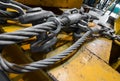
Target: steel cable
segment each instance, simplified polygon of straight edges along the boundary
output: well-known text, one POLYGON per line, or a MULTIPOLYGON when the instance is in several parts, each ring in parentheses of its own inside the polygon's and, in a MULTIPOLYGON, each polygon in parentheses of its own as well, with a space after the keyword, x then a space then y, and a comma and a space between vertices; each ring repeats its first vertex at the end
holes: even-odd
MULTIPOLYGON (((17 32, 6 33, 0 34, 0 46, 9 45, 17 43, 32 37, 38 35, 43 32, 49 32, 53 31, 53 32, 59 27, 56 27, 62 24, 64 26, 73 24, 78 22, 82 17, 82 15, 80 14, 73 14, 71 15, 62 17, 60 20, 60 18, 56 18, 48 19, 48 21, 44 23, 33 26, 25 29, 16 31, 17 32)), ((61 53, 57 55, 50 58, 49 58, 35 62, 34 62, 30 64, 23 65, 19 65, 12 63, 9 62, 0 56, 0 65, 2 69, 3 70, 7 72, 21 73, 25 72, 29 72, 40 69, 47 67, 50 65, 52 65, 58 61, 59 61, 63 58, 69 55, 69 53, 73 52, 73 50, 75 50, 85 41, 86 37, 90 35, 91 33, 91 31, 88 31, 88 32, 84 34, 81 38, 70 47, 61 53)))
POLYGON ((14 4, 10 3, 5 3, 0 1, 0 5, 5 8, 11 8, 16 10, 21 14, 19 15, 23 15, 26 14, 22 8, 14 4))
POLYGON ((12 44, 21 42, 22 41, 32 37, 43 32, 48 32, 53 31, 53 33, 56 28, 57 30, 57 26, 61 24, 66 26, 66 25, 75 23, 81 19, 82 18, 81 14, 74 14, 70 15, 68 17, 66 16, 60 19, 61 18, 56 18, 56 17, 48 19, 50 21, 48 21, 44 23, 40 24, 27 28, 23 29, 24 30, 19 30, 15 32, 7 33, 0 34, 0 46, 4 46, 12 44))
POLYGON ((2 57, 1 55, 0 58, 0 65, 2 69, 3 70, 7 72, 20 73, 29 72, 40 69, 45 68, 49 66, 54 64, 67 56, 79 47, 91 33, 91 31, 87 31, 80 39, 77 40, 79 41, 77 41, 71 46, 67 49, 61 53, 57 55, 50 58, 47 58, 39 61, 24 65, 19 65, 12 63, 9 62, 3 58, 2 57))
POLYGON ((53 22, 49 22, 41 24, 31 27, 21 30, 15 31, 16 32, 6 33, 0 34, 0 45, 3 45, 1 46, 5 45, 4 46, 7 45, 8 45, 20 42, 24 40, 32 37, 40 34, 40 33, 49 31, 55 28, 57 28, 55 23, 53 22))
POLYGON ((0 10, 0 17, 3 18, 14 18, 19 16, 20 15, 16 12, 10 12, 2 10, 0 10))

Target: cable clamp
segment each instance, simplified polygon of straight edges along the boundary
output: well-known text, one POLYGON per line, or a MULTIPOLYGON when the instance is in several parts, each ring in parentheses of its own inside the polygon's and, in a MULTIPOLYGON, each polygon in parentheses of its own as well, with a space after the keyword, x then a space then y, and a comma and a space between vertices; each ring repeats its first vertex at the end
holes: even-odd
POLYGON ((52 17, 50 17, 50 19, 49 17, 47 21, 50 22, 51 22, 51 21, 55 23, 57 27, 58 28, 53 31, 50 31, 51 33, 58 34, 60 31, 62 27, 62 22, 61 24, 60 18, 52 17))

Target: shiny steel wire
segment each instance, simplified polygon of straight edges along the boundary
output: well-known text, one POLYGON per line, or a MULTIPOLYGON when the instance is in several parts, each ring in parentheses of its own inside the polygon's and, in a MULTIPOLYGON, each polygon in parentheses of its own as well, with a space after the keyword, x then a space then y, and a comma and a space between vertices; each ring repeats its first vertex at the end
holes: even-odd
POLYGON ((0 34, 0 45, 2 46, 5 45, 3 46, 8 45, 18 43, 24 40, 32 37, 35 36, 39 35, 40 33, 49 31, 53 29, 53 28, 57 28, 55 23, 53 22, 45 22, 47 23, 40 24, 27 28, 26 28, 22 30, 14 31, 16 32, 4 33, 0 34))
POLYGON ((35 62, 28 64, 22 65, 18 65, 14 63, 11 63, 6 60, 1 56, 0 57, 0 63, 1 69, 7 72, 18 73, 30 72, 36 70, 48 67, 49 66, 54 64, 67 56, 79 47, 86 39, 92 32, 91 31, 87 31, 80 39, 77 40, 79 41, 77 41, 71 46, 67 49, 61 53, 57 55, 50 58, 48 58, 35 62))
POLYGON ((10 12, 2 10, 0 10, 0 17, 1 19, 14 18, 18 17, 20 15, 16 12, 10 12))
MULTIPOLYGON (((54 64, 62 59, 67 56, 75 50, 85 41, 86 37, 90 35, 91 33, 91 31, 89 31, 85 33, 80 39, 67 49, 61 53, 57 55, 50 58, 45 59, 35 62, 29 64, 21 65, 16 65, 18 64, 11 63, 6 60, 1 56, 0 57, 0 68, 5 71, 7 72, 20 73, 29 72, 40 69, 45 68, 49 66, 54 64)), ((48 22, 36 25, 32 27, 27 28, 22 30, 19 30, 15 32, 7 33, 0 34, 0 46, 10 45, 13 44, 18 43, 22 41, 32 37, 38 35, 43 32, 47 32, 51 30, 52 31, 54 29, 56 29, 58 24, 54 23, 56 22, 50 21, 48 22)), ((66 18, 65 19, 61 19, 60 22, 60 23, 65 24, 70 20, 66 18)), ((73 20, 76 18, 76 21, 78 18, 78 21, 81 17, 81 15, 78 16, 80 17, 76 17, 74 18, 75 15, 71 17, 73 17, 73 20)))
POLYGON ((4 7, 5 8, 11 8, 16 10, 21 14, 19 15, 23 15, 26 14, 22 8, 21 7, 11 3, 5 3, 0 1, 0 5, 4 7))

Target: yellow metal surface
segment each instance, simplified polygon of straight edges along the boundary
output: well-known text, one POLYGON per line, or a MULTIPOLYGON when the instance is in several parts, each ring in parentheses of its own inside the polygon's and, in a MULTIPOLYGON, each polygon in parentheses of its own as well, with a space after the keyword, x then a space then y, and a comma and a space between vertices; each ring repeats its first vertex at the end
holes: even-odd
MULTIPOLYGON (((107 64, 109 61, 111 46, 112 41, 102 38, 98 38, 100 39, 96 39, 92 41, 91 41, 80 48, 79 51, 78 50, 74 56, 73 56, 68 60, 60 64, 59 66, 49 69, 48 72, 50 74, 59 81, 119 81, 120 79, 120 74, 113 69, 107 64)), ((25 63, 32 62, 27 60, 28 59, 31 60, 26 56, 24 54, 21 50, 17 45, 11 45, 13 46, 6 47, 3 52, 6 56, 6 51, 7 53, 7 59, 8 59, 13 62, 20 63, 25 63), (21 60, 18 60, 19 59, 21 60), (27 57, 27 59, 26 58, 27 57)), ((41 75, 41 72, 37 71, 38 72, 26 73, 23 75, 10 74, 11 79, 14 81, 49 81, 48 78, 45 78, 44 73, 41 75)), ((59 53, 67 48, 73 43, 69 42, 72 40, 71 36, 67 35, 64 35, 64 32, 62 35, 61 33, 58 37, 61 41, 58 42, 58 45, 56 45, 57 49, 49 53, 48 53, 46 57, 50 57, 54 55, 56 55, 56 53, 59 53), (65 41, 66 41, 66 45, 65 42, 64 42, 60 42, 64 40, 65 41)), ((4 27, 4 30, 8 32, 14 31, 20 29, 24 28, 22 27, 17 26, 19 27, 13 25, 12 28, 12 29, 9 30, 9 26, 4 27), (16 28, 14 30, 13 26, 14 27, 16 28)))
POLYGON ((120 23, 120 18, 118 18, 115 22, 115 27, 114 25, 115 29, 115 32, 119 34, 120 34, 120 25, 119 21, 120 23))
MULTIPOLYGON (((120 16, 115 22, 115 27, 114 25, 115 33, 119 35, 120 35, 120 16)), ((116 41, 115 41, 119 46, 120 44, 120 42, 116 41)))
MULTIPOLYGON (((11 45, 6 47, 5 47, 2 53, 5 58, 10 61, 14 63, 21 64, 29 63, 33 61, 31 59, 27 57, 27 54, 26 56, 18 45, 11 45)), ((43 70, 37 70, 39 71, 29 72, 31 73, 18 74, 20 75, 16 74, 10 74, 10 77, 12 81, 17 81, 21 79, 24 81, 51 81, 49 77, 47 75, 43 70)))
MULTIPOLYGON (((88 43, 81 47, 77 53, 66 62, 63 63, 58 66, 53 68, 48 71, 50 75, 56 79, 56 80, 61 81, 120 81, 120 74, 110 67, 108 63, 110 54, 111 46, 112 41, 111 43, 111 41, 103 38, 98 38, 100 39, 95 39, 95 40, 88 43)), ((62 51, 64 49, 70 46, 68 45, 70 44, 67 44, 63 46, 63 49, 62 48, 62 47, 59 48, 53 52, 49 53, 52 55, 53 55, 62 51)))
POLYGON ((83 0, 33 0, 35 1, 31 0, 15 0, 24 4, 37 6, 41 6, 52 7, 58 7, 71 8, 75 8, 73 7, 80 8, 81 7, 83 0))
POLYGON ((91 51, 91 53, 95 55, 107 63, 109 63, 110 55, 112 43, 112 41, 104 38, 99 38, 101 39, 96 39, 92 41, 84 47, 87 47, 85 48, 91 51))
MULTIPOLYGON (((104 38, 99 38, 91 41, 89 41, 85 44, 77 51, 70 55, 70 59, 64 61, 58 65, 55 66, 48 69, 50 70, 46 71, 55 79, 59 81, 120 81, 120 74, 108 65, 110 54, 111 49, 112 41, 104 38)), ((3 51, 3 56, 7 59, 12 62, 18 63, 19 64, 28 63, 32 62, 31 58, 30 58, 26 55, 24 53, 18 45, 11 45, 6 47, 5 47, 3 51)), ((9 75, 12 81, 51 81, 51 80, 43 70, 39 70, 34 72, 17 75, 18 74, 11 74, 9 75)), ((72 42, 69 42, 72 40, 71 35, 64 35, 64 32, 57 37, 61 40, 57 42, 59 43, 54 47, 57 48, 53 51, 47 54, 46 58, 57 54, 64 50, 70 46, 71 46, 72 42)), ((23 26, 9 25, 7 26, 2 26, 5 31, 8 32, 16 31, 17 30, 22 29, 25 27, 23 26), (8 27, 12 26, 11 27, 11 28, 8 27)), ((37 56, 38 60, 40 56, 40 60, 41 59, 41 55, 39 53, 37 56)), ((28 47, 30 46, 26 47, 24 48, 30 48, 28 47)))
MULTIPOLYGON (((15 45, 12 45, 4 47, 3 51, 2 52, 3 57, 7 59, 8 61, 19 64, 24 64, 29 63, 33 61, 31 58, 26 55, 25 54, 20 47, 21 46, 15 45)), ((38 71, 31 72, 22 74, 16 74, 10 73, 9 76, 12 81, 52 81, 50 77, 42 70, 38 70, 38 71)), ((11 32, 25 28, 27 26, 23 26, 10 24, 11 25, 2 25, 1 28, 4 28, 2 29, 6 32, 11 32)))

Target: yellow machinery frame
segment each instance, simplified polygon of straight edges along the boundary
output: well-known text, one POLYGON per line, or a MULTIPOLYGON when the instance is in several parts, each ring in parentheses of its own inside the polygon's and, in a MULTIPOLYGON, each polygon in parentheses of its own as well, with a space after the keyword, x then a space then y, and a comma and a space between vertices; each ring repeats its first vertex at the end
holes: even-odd
MULTIPOLYGON (((83 45, 78 51, 74 52, 75 53, 74 55, 72 54, 71 58, 63 62, 56 66, 49 68, 46 72, 42 70, 37 71, 23 74, 9 74, 10 77, 12 81, 52 81, 52 79, 50 77, 54 78, 55 80, 62 81, 119 81, 120 79, 120 74, 111 67, 109 65, 109 60, 112 43, 112 41, 104 38, 100 38, 93 40, 83 45), (49 77, 48 75, 49 73, 49 77)), ((32 62, 31 57, 30 59, 28 55, 25 55, 21 48, 17 45, 12 45, 5 47, 3 51, 3 56, 7 58, 6 59, 12 62, 14 62, 18 64, 28 63, 32 62)), ((70 39, 71 41, 71 36, 61 34, 59 37, 60 38, 65 41, 67 41, 69 42, 65 44, 51 52, 46 55, 46 58, 57 54, 69 47, 71 44, 70 39)), ((0 30, 3 30, 7 32, 9 31, 13 31, 24 28, 22 27, 24 26, 13 25, 9 25, 11 26, 1 26, 4 27, 0 30), (14 27, 14 29, 12 28, 9 27, 14 27)), ((41 59, 41 56, 38 54, 34 54, 34 58, 37 59, 41 59)), ((61 41, 57 43, 59 44, 57 45, 61 45, 61 41)))
POLYGON ((76 8, 80 8, 82 4, 83 0, 33 0, 35 1, 31 0, 15 0, 24 4, 35 6, 40 6, 53 7, 58 7, 67 8, 71 8, 75 7, 76 8))

